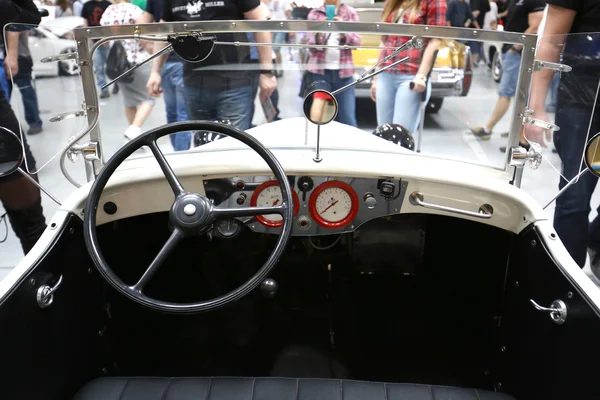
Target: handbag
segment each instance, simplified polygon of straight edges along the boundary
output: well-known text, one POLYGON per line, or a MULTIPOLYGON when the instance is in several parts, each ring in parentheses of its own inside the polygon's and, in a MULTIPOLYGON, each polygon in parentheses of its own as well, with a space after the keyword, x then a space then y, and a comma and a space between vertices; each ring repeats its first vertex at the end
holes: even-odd
MULTIPOLYGON (((133 65, 127 60, 127 54, 123 45, 120 41, 116 41, 111 47, 106 62, 105 73, 112 81, 133 67, 133 65)), ((124 83, 132 83, 134 79, 133 73, 129 73, 120 78, 120 81, 124 83)))

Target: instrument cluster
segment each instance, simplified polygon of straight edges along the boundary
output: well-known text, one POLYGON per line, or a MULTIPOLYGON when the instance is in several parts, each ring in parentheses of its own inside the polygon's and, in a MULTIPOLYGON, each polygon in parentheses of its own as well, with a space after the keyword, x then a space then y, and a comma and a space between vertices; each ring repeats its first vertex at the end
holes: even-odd
MULTIPOLYGON (((354 178, 298 176, 300 177, 288 177, 292 191, 294 215, 292 235, 301 236, 322 235, 349 232, 371 219, 393 214, 399 213, 405 195, 406 183, 398 180, 354 178)), ((279 183, 270 177, 242 177, 229 180, 233 190, 227 192, 229 196, 218 203, 217 207, 235 207, 276 206, 283 201, 279 183)), ((278 234, 283 223, 282 215, 274 214, 220 221, 215 227, 216 235, 223 238, 230 238, 238 235, 232 232, 241 230, 242 225, 246 225, 255 232, 278 234)))

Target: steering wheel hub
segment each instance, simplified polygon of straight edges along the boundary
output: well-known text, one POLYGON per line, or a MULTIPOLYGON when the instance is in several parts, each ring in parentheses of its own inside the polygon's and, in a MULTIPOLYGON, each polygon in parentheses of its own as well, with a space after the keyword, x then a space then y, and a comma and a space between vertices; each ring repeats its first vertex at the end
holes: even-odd
POLYGON ((207 225, 210 220, 211 203, 209 199, 203 195, 192 193, 187 193, 177 197, 171 208, 171 220, 174 225, 183 230, 193 229, 197 229, 207 225))

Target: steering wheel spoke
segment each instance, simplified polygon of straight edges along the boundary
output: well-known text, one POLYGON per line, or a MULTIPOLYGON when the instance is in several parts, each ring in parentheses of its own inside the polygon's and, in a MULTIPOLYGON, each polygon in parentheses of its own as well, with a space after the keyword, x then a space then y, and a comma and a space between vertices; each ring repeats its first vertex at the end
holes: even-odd
POLYGON ((186 191, 185 190, 180 182, 160 149, 155 141, 152 141, 148 144, 154 156, 165 176, 176 197, 182 194, 186 191))
POLYGON ((284 215, 288 207, 284 202, 281 206, 255 207, 231 208, 213 208, 212 212, 216 219, 223 218, 266 215, 275 214, 284 215))
POLYGON ((162 265, 176 246, 180 243, 184 236, 182 231, 175 229, 165 244, 161 249, 150 265, 136 284, 130 288, 135 291, 141 293, 145 287, 162 265))

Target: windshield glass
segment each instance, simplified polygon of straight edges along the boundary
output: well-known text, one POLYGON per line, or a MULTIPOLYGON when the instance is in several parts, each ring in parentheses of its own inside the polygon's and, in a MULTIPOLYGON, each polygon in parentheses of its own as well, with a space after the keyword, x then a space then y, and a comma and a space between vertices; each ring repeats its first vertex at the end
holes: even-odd
MULTIPOLYGON (((254 45, 254 33, 240 32, 235 34, 216 34, 217 40, 211 53, 206 60, 199 62, 185 61, 171 51, 162 70, 160 92, 153 97, 148 96, 146 87, 151 71, 151 62, 133 71, 129 77, 98 91, 101 97, 99 122, 104 158, 108 159, 128 138, 166 123, 183 119, 220 121, 254 133, 270 147, 297 147, 314 146, 316 126, 305 122, 303 104, 305 95, 316 89, 323 89, 333 93, 337 104, 337 113, 334 123, 321 127, 324 147, 366 149, 360 141, 343 140, 343 134, 328 138, 338 124, 349 126, 366 137, 385 124, 398 124, 411 133, 415 143, 413 149, 429 155, 457 159, 502 169, 505 162, 505 149, 508 139, 503 133, 508 132, 513 115, 511 104, 494 129, 494 136, 481 134, 479 127, 485 124, 494 109, 493 102, 488 102, 489 93, 498 91, 499 85, 483 61, 474 69, 471 47, 476 45, 448 39, 440 40, 433 67, 423 77, 425 92, 412 88, 414 77, 418 74, 423 52, 430 39, 421 37, 424 41, 424 48, 406 48, 395 55, 391 53, 413 36, 390 39, 381 35, 305 32, 275 32, 269 55, 275 67, 273 72, 277 80, 277 88, 268 99, 262 96, 261 80, 271 76, 259 64, 260 53, 268 48, 254 45), (391 67, 375 77, 368 77, 379 60, 394 55, 376 69, 391 67), (276 124, 272 129, 258 129, 269 123, 276 124), (172 106, 183 101, 185 107, 172 106), (361 77, 367 78, 353 85, 361 77), (119 94, 112 93, 118 86, 119 94), (139 106, 134 115, 133 106, 139 106)), ((126 52, 130 65, 148 59, 156 48, 144 40, 123 39, 107 43, 97 51, 110 51, 116 44, 126 52)), ((196 151, 207 139, 194 132, 185 132, 163 141, 164 151, 196 151)), ((500 49, 502 44, 481 42, 480 47, 493 54, 492 47, 500 49)), ((399 151, 396 143, 388 142, 384 144, 389 151, 399 151)), ((235 145, 235 141, 227 141, 219 146, 235 145)), ((518 70, 521 65, 518 61, 511 67, 518 70)))
POLYGON ((5 43, 15 43, 18 47, 18 63, 11 68, 9 63, 5 68, 8 80, 10 103, 19 121, 21 129, 20 136, 26 135, 29 144, 34 150, 36 164, 26 160, 24 167, 32 173, 42 170, 54 160, 58 163, 57 157, 66 146, 70 138, 85 130, 87 123, 83 117, 76 118, 74 112, 83 115, 83 93, 79 67, 76 57, 76 47, 72 29, 82 25, 81 17, 64 21, 49 21, 38 26, 19 24, 7 24, 4 29, 5 43), (46 140, 49 135, 53 140, 46 140))

